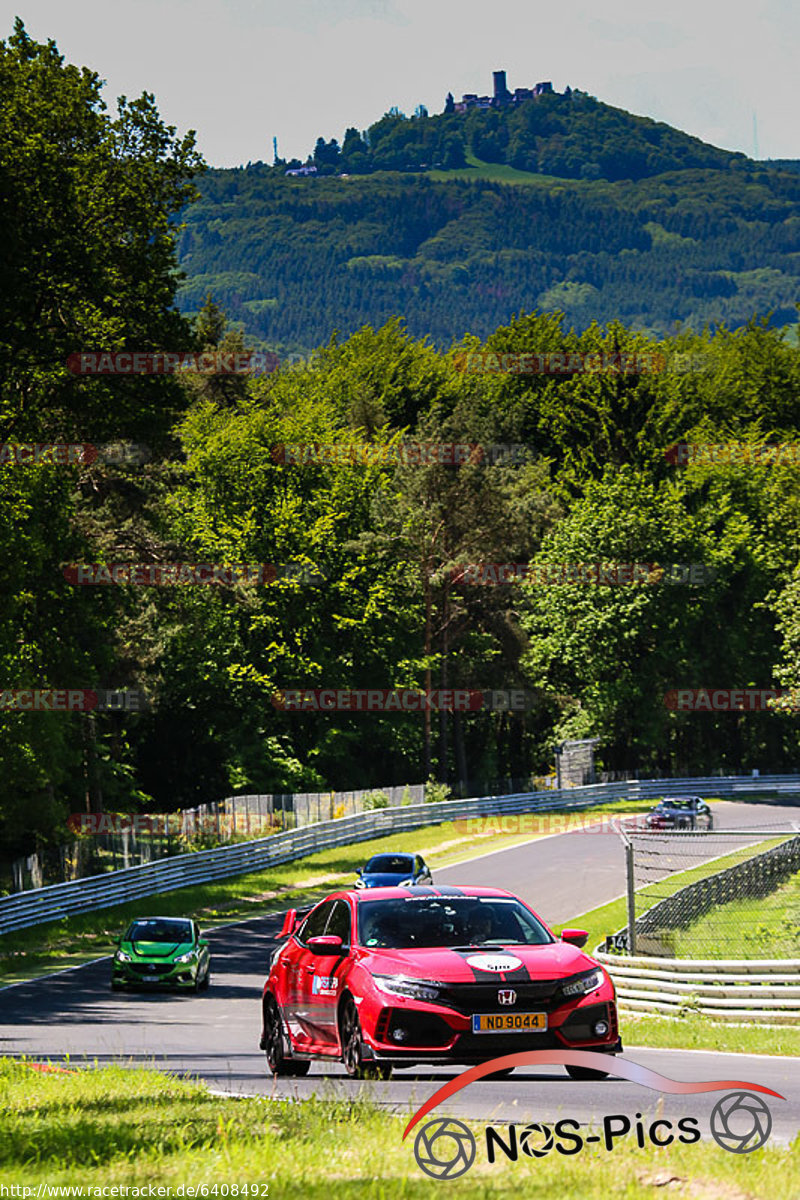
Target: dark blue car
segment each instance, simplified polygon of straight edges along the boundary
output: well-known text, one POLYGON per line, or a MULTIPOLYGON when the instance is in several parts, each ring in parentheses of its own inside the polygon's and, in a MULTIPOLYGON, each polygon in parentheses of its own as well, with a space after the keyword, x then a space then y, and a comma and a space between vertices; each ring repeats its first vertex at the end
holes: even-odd
POLYGON ((358 873, 358 878, 355 884, 355 888, 370 888, 374 887, 431 885, 433 881, 430 871, 419 854, 401 853, 382 853, 372 857, 358 873))

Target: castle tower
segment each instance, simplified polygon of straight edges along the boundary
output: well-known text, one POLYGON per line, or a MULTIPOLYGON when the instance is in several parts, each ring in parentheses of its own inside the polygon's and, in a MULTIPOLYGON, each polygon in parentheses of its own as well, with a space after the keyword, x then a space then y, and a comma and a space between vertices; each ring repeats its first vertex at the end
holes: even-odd
POLYGON ((495 103, 504 103, 509 97, 506 81, 506 72, 503 70, 493 71, 494 89, 494 99, 495 103))

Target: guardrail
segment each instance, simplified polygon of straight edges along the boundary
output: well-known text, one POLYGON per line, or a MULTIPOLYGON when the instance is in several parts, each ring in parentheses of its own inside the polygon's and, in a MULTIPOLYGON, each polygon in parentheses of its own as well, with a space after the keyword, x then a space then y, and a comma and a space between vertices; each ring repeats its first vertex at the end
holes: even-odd
POLYGON ((800 796, 800 775, 762 777, 757 780, 737 778, 628 781, 497 797, 483 797, 381 809, 212 850, 190 853, 104 874, 0 898, 0 934, 64 918, 74 913, 93 911, 159 893, 257 871, 325 849, 454 819, 508 813, 579 809, 624 799, 650 798, 687 793, 733 797, 744 784, 758 783, 758 792, 792 791, 800 796))
POLYGON ((620 1009, 674 1016, 684 1013, 698 1012, 715 1020, 776 1025, 800 1025, 800 959, 782 960, 680 960, 666 958, 612 955, 598 948, 593 954, 607 969, 616 986, 620 1009))

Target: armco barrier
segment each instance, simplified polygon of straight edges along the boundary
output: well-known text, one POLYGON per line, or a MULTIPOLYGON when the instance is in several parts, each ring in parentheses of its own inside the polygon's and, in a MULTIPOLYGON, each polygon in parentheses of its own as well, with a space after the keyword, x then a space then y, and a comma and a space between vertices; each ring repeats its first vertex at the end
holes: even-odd
POLYGON ((187 886, 261 870, 268 866, 288 862, 319 850, 352 843, 395 832, 406 831, 447 820, 505 813, 546 811, 583 808, 624 799, 650 798, 687 793, 734 797, 741 788, 757 783, 759 792, 778 793, 790 791, 800 795, 800 776, 764 776, 757 780, 736 777, 700 779, 629 781, 498 797, 485 797, 380 809, 242 843, 181 855, 84 879, 19 893, 0 899, 0 935, 10 931, 60 919, 74 913, 87 912, 187 886))
POLYGON ((598 949, 593 954, 607 969, 616 986, 620 1009, 676 1016, 682 1011, 698 1012, 717 1021, 779 1025, 800 1025, 800 959, 782 960, 695 960, 613 955, 598 949))
POLYGON ((90 911, 163 892, 256 871, 293 860, 321 850, 454 819, 505 813, 551 810, 555 808, 582 808, 616 797, 619 789, 628 785, 599 786, 570 790, 564 795, 553 792, 477 798, 380 809, 212 850, 190 853, 84 879, 23 892, 0 899, 0 935, 16 929, 63 918, 73 913, 90 911))

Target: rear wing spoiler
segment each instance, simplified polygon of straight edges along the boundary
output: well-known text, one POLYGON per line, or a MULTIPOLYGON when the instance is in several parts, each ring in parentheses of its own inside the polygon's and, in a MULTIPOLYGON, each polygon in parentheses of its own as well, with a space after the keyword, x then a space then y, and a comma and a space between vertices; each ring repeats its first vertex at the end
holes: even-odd
POLYGON ((313 904, 302 909, 290 909, 286 912, 281 930, 277 936, 277 940, 282 940, 290 937, 308 913, 309 913, 314 906, 313 904))

